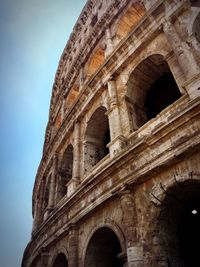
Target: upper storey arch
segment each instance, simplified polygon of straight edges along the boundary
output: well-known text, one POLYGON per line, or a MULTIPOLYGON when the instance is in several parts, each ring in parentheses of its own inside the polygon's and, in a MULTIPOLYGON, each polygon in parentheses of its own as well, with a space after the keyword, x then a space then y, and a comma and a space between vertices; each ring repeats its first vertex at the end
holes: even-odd
POLYGON ((56 258, 54 262, 53 267, 68 267, 68 264, 67 259, 64 253, 60 253, 56 258))
POLYGON ((105 59, 105 52, 102 46, 100 46, 95 49, 94 50, 91 57, 90 58, 88 64, 87 70, 86 73, 87 71, 87 76, 89 76, 89 77, 93 74, 94 74, 97 69, 102 65, 105 59))
POLYGON ((58 200, 59 200, 67 194, 67 186, 68 182, 72 179, 73 172, 72 174, 73 168, 73 158, 74 160, 73 152, 74 148, 73 148, 72 144, 68 144, 67 148, 65 149, 60 161, 59 166, 59 171, 58 188, 58 197, 57 195, 58 200))
MULTIPOLYGON (((86 4, 77 22, 61 57, 55 78, 55 83, 54 81, 50 110, 50 116, 57 107, 64 95, 68 94, 68 92, 73 87, 76 80, 79 75, 82 68, 84 68, 85 75, 83 80, 87 81, 87 77, 90 76, 104 63, 107 44, 107 37, 104 31, 109 27, 114 27, 111 25, 115 25, 113 30, 111 31, 121 39, 137 24, 145 12, 144 5, 138 0, 131 4, 128 4, 129 0, 121 1, 117 1, 111 0, 104 3, 104 1, 90 0, 86 4), (115 22, 116 18, 118 21, 117 25, 115 22)), ((114 38, 113 41, 113 50, 115 46, 114 38)))
POLYGON ((77 83, 76 82, 69 92, 65 100, 64 108, 64 112, 72 107, 75 102, 75 101, 79 94, 80 89, 79 88, 79 84, 77 83))
POLYGON ((127 85, 126 100, 127 98, 130 120, 132 123, 132 130, 134 130, 146 123, 149 120, 157 116, 160 112, 179 98, 181 94, 173 76, 170 69, 168 64, 162 55, 158 54, 154 54, 141 61, 134 69, 131 74, 128 80, 127 85))
POLYGON ((128 6, 128 7, 122 14, 119 18, 117 23, 116 24, 116 38, 121 40, 124 37, 128 34, 131 30, 140 20, 143 16, 145 12, 145 8, 143 4, 139 1, 133 1, 135 2, 128 6))
POLYGON ((107 145, 110 141, 110 133, 109 126, 108 117, 106 113, 107 111, 105 107, 103 106, 99 106, 94 112, 90 118, 87 123, 85 134, 84 155, 84 162, 85 172, 89 171, 92 167, 96 165, 102 158, 106 156, 109 152, 107 145))

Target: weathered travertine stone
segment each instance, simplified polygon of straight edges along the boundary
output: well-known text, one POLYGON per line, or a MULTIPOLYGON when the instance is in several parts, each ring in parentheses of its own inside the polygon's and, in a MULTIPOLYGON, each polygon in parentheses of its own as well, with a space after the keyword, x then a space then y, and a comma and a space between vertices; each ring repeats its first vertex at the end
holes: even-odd
POLYGON ((199 1, 182 0, 178 1, 160 1, 156 0, 132 1, 128 0, 118 1, 88 0, 77 22, 61 57, 55 79, 50 107, 49 121, 47 126, 42 159, 37 174, 33 191, 33 226, 31 240, 24 253, 21 267, 155 267, 200 266, 198 247, 200 236, 199 226, 200 222, 200 152, 200 37, 199 33, 200 11, 199 1))

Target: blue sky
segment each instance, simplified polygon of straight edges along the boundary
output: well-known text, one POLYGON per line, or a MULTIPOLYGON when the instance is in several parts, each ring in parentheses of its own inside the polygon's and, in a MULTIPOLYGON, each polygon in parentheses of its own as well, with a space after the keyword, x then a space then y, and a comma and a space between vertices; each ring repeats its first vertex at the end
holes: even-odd
POLYGON ((82 9, 87 0, 78 0, 74 1, 68 0, 1 0, 0 5, 0 117, 1 136, 0 141, 0 267, 19 267, 24 249, 30 238, 32 223, 32 215, 31 206, 33 185, 37 168, 41 159, 45 130, 47 123, 52 86, 59 59, 65 46, 70 33, 82 9))

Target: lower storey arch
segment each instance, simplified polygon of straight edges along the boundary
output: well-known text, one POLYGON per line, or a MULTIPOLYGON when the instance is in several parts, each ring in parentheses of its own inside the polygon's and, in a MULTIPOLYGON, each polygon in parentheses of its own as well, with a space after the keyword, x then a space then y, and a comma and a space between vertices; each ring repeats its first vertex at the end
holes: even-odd
POLYGON ((162 209, 158 220, 159 222, 159 236, 161 252, 165 255, 166 261, 169 266, 173 267, 177 266, 184 267, 196 267, 200 266, 199 249, 200 245, 200 183, 197 181, 191 181, 193 180, 180 183, 171 188, 166 191, 166 196, 163 203, 164 205, 162 209))
POLYGON ((93 234, 89 242, 86 250, 84 267, 123 267, 123 261, 121 256, 122 254, 122 250, 119 239, 118 238, 114 231, 107 227, 101 227, 93 234))

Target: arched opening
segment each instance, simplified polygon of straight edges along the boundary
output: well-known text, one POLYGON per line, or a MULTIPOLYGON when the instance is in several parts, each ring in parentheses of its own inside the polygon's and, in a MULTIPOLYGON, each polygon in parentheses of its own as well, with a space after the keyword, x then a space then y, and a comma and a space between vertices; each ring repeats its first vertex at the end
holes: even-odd
POLYGON ((86 131, 85 142, 84 151, 85 171, 87 171, 92 167, 96 165, 102 158, 106 156, 109 152, 107 145, 110 141, 110 133, 109 129, 108 118, 106 114, 106 108, 104 107, 99 107, 94 113, 91 117, 88 123, 86 131))
POLYGON ((117 38, 121 39, 128 34, 135 25, 137 25, 137 24, 144 15, 145 13, 145 9, 144 4, 138 1, 139 2, 134 2, 126 11, 122 16, 118 22, 116 33, 117 38))
POLYGON ((90 76, 95 73, 98 68, 102 65, 105 59, 105 53, 103 48, 100 47, 94 51, 94 53, 90 59, 89 62, 87 73, 88 76, 90 76))
POLYGON ((63 197, 63 196, 67 194, 67 183, 72 179, 73 161, 73 147, 70 143, 64 153, 61 161, 59 165, 59 178, 58 191, 59 199, 63 197))
POLYGON ((89 243, 86 251, 85 262, 85 267, 122 267, 124 263, 120 262, 119 255, 121 252, 121 247, 118 239, 115 233, 110 229, 106 227, 102 227, 95 232, 91 239, 89 243))
POLYGON ((68 263, 66 257, 63 253, 60 253, 56 258, 54 262, 53 267, 68 267, 68 263))
POLYGON ((199 43, 200 41, 200 13, 199 13, 194 22, 192 30, 194 35, 199 43))
POLYGON ((147 120, 149 120, 155 117, 164 109, 171 104, 177 100, 181 95, 179 91, 176 83, 171 72, 164 74, 155 81, 151 86, 148 91, 146 95, 145 102, 146 114, 147 120))
POLYGON ((163 253, 166 253, 166 258, 169 266, 173 267, 177 266, 184 267, 196 267, 200 266, 199 248, 200 244, 200 184, 196 182, 189 181, 179 184, 167 192, 163 207, 164 207, 160 215, 159 222, 159 227, 161 246, 163 253))
POLYGON ((75 84, 71 89, 68 95, 67 96, 65 103, 65 110, 69 110, 73 105, 79 94, 79 89, 78 85, 75 84))
POLYGON ((156 116, 164 109, 178 99, 181 95, 173 76, 167 63, 161 55, 156 54, 148 57, 144 60, 136 67, 131 75, 127 84, 128 89, 126 98, 128 107, 131 125, 132 130, 134 130, 146 123, 149 120, 156 116))

